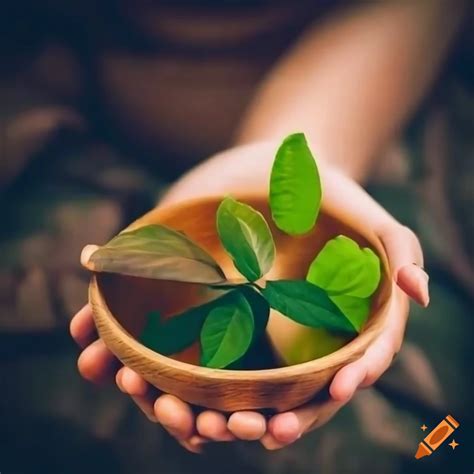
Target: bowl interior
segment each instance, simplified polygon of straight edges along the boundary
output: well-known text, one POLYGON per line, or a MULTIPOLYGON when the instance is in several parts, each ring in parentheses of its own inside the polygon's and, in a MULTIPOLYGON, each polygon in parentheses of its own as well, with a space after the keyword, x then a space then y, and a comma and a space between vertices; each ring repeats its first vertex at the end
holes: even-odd
MULTIPOLYGON (((117 320, 133 337, 137 338, 143 329, 147 313, 156 309, 165 319, 215 297, 218 293, 201 285, 139 278, 120 275, 103 273, 98 275, 98 282, 108 307, 117 320)), ((328 240, 340 234, 351 237, 361 245, 372 247, 380 255, 383 249, 374 242, 370 242, 351 227, 332 216, 322 211, 313 231, 303 236, 296 237, 288 236, 277 229, 272 223, 267 202, 264 198, 251 197, 240 199, 262 212, 271 228, 276 247, 276 259, 272 270, 266 275, 266 279, 304 279, 310 263, 328 240)), ((131 226, 160 223, 183 232, 209 252, 221 266, 229 279, 242 278, 235 269, 231 260, 224 250, 217 235, 215 217, 220 200, 210 198, 162 209, 153 210, 131 226)), ((389 297, 389 285, 383 282, 373 300, 371 315, 375 314, 389 297)), ((182 361, 197 364, 199 359, 199 346, 195 344, 188 349, 172 357, 182 361)))

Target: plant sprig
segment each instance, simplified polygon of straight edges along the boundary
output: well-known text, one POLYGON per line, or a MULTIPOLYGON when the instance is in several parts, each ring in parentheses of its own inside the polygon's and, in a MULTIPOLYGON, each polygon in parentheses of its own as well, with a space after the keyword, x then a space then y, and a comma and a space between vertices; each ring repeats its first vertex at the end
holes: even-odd
MULTIPOLYGON (((211 256, 183 234, 161 225, 151 225, 120 234, 92 255, 91 261, 95 271, 114 272, 143 277, 200 283, 223 290, 224 294, 209 302, 162 321, 157 312, 150 312, 140 340, 149 348, 166 355, 178 353, 199 339, 201 348, 201 365, 214 368, 230 367, 241 359, 264 332, 268 321, 270 308, 303 325, 349 335, 360 331, 370 312, 371 297, 378 287, 380 279, 380 260, 370 248, 362 248, 350 238, 341 235, 329 240, 309 266, 306 280, 281 280, 256 283, 271 270, 276 254, 275 246, 270 227, 262 214, 246 204, 227 196, 221 203, 216 213, 216 227, 222 245, 231 258, 237 270, 246 278, 246 282, 237 284, 227 281, 222 270, 211 256)), ((322 190, 316 162, 302 133, 287 136, 277 151, 270 178, 269 201, 272 219, 277 228, 290 235, 300 235, 311 231, 316 223, 321 204, 322 190)))

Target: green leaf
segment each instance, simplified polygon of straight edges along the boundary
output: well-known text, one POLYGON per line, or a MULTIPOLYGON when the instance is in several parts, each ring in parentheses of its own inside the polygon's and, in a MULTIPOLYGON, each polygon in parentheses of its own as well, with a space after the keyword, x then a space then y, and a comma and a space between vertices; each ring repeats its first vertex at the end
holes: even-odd
POLYGON ((311 264, 307 276, 308 281, 326 290, 331 299, 359 331, 365 322, 370 312, 371 296, 378 287, 381 276, 380 261, 376 254, 369 248, 360 248, 356 242, 345 236, 341 235, 327 242, 327 243, 311 264))
POLYGON ((263 291, 263 294, 269 303, 271 307, 288 317, 301 324, 312 327, 351 333, 355 332, 355 328, 349 320, 329 297, 326 291, 307 281, 285 280, 278 281, 269 281, 263 291))
POLYGON ((223 368, 239 359, 246 353, 253 339, 254 329, 254 320, 251 307, 244 296, 240 292, 236 291, 232 293, 232 300, 211 310, 206 319, 201 331, 201 364, 213 368, 223 368))
POLYGON ((304 133, 297 133, 287 137, 278 150, 276 156, 271 173, 269 198, 272 217, 277 227, 284 232, 291 235, 297 235, 309 232, 314 226, 319 212, 322 192, 319 174, 316 163, 307 144, 304 133))
POLYGON ((153 350, 167 356, 177 353, 185 349, 197 340, 203 322, 209 311, 201 311, 197 308, 194 308, 186 312, 161 322, 159 313, 155 311, 151 312, 147 315, 147 322, 141 335, 140 340, 144 345, 153 350))
POLYGON ((140 277, 178 281, 213 284, 224 282, 226 278, 219 266, 210 255, 182 233, 161 225, 149 225, 133 230, 120 233, 104 246, 95 251, 90 258, 89 264, 94 271, 118 273, 140 277))
POLYGON ((379 285, 381 274, 379 257, 369 248, 360 248, 356 242, 346 236, 340 235, 327 242, 311 264, 307 276, 307 280, 324 289, 331 295, 340 294, 362 298, 372 295, 379 285))
POLYGON ((237 269, 250 281, 255 281, 269 271, 274 261, 275 253, 273 238, 267 223, 261 213, 255 210, 250 206, 227 197, 221 203, 217 211, 217 230, 222 244, 231 257, 237 269))
POLYGON ((342 312, 357 330, 359 333, 370 312, 371 301, 371 297, 360 298, 355 296, 343 295, 331 295, 330 298, 342 312))
POLYGON ((250 306, 254 317, 254 324, 255 328, 254 335, 254 340, 261 336, 265 331, 268 322, 270 310, 269 304, 265 298, 257 291, 255 289, 248 286, 242 286, 238 289, 246 299, 250 306))
POLYGON ((247 300, 251 307, 254 318, 254 333, 252 341, 248 349, 242 357, 226 367, 227 369, 238 370, 255 370, 267 368, 275 363, 273 357, 274 355, 265 334, 265 330, 268 322, 270 309, 269 304, 261 294, 252 287, 241 285, 238 290, 247 300))
POLYGON ((269 304, 263 296, 253 287, 246 286, 239 289, 246 298, 250 305, 254 316, 254 334, 252 342, 246 353, 238 362, 241 369, 254 370, 264 369, 269 367, 276 366, 275 355, 265 332, 269 318, 270 310, 269 304))
POLYGON ((158 311, 151 311, 147 316, 147 322, 140 337, 140 341, 149 348, 164 355, 171 355, 180 352, 198 340, 203 323, 205 319, 212 309, 226 304, 227 301, 233 301, 232 291, 200 306, 193 307, 164 321, 161 321, 158 311))

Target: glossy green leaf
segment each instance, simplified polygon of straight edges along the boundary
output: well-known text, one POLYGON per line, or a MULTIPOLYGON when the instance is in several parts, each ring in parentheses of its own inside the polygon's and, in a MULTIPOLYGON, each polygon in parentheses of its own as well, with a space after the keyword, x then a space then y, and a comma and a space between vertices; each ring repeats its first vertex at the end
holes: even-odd
POLYGON ((236 291, 232 293, 232 299, 212 310, 205 319, 201 332, 201 364, 213 368, 224 368, 242 357, 247 351, 253 339, 254 329, 254 320, 251 307, 245 297, 240 292, 236 291))
POLYGON ((370 313, 371 297, 360 298, 355 296, 345 295, 331 295, 330 298, 353 325, 358 332, 359 332, 366 321, 370 313))
POLYGON ((362 298, 372 295, 379 285, 381 274, 379 257, 369 248, 362 248, 354 241, 348 237, 340 235, 327 242, 311 264, 307 276, 307 280, 324 289, 331 295, 340 294, 362 298))
POLYGON ((241 285, 238 290, 247 300, 251 307, 254 318, 254 333, 252 341, 247 351, 241 358, 227 366, 226 369, 239 370, 257 370, 267 368, 275 364, 274 355, 269 342, 265 334, 265 330, 268 322, 270 309, 268 303, 262 295, 252 287, 241 285))
POLYGON ((270 310, 269 304, 265 298, 257 291, 255 289, 248 286, 241 286, 238 291, 245 297, 251 308, 254 318, 254 324, 255 328, 254 335, 254 340, 261 336, 265 331, 268 322, 270 310))
POLYGON ((215 308, 234 300, 231 291, 209 302, 199 306, 193 307, 164 321, 161 320, 158 311, 151 311, 147 316, 147 321, 140 337, 140 341, 149 348, 164 355, 171 355, 179 352, 183 350, 199 339, 199 335, 206 316, 215 308))
POLYGON ((278 281, 269 281, 263 291, 263 294, 269 303, 271 307, 293 320, 301 324, 312 327, 352 333, 355 332, 355 327, 330 298, 326 292, 322 289, 313 284, 306 281, 288 280, 282 280, 278 281))
POLYGON ((272 217, 277 227, 284 232, 291 235, 297 235, 309 232, 314 226, 319 212, 322 194, 320 178, 316 163, 306 141, 304 134, 298 133, 286 137, 277 152, 271 173, 269 198, 272 217))
POLYGON ((229 253, 238 271, 250 281, 255 281, 268 272, 273 264, 275 253, 275 248, 271 232, 262 214, 250 206, 228 197, 221 202, 217 212, 217 228, 220 239, 225 249, 229 253))
POLYGON ((106 244, 93 253, 89 261, 94 271, 118 273, 140 277, 178 281, 213 284, 224 282, 226 278, 219 266, 211 256, 204 250, 182 233, 161 225, 148 225, 131 231, 127 231, 119 234, 106 244))

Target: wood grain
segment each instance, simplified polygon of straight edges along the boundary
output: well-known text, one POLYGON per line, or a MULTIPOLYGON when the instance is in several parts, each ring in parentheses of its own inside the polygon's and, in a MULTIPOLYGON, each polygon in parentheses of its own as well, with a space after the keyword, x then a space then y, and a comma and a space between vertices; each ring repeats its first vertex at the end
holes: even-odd
MULTIPOLYGON (((379 239, 364 228, 362 222, 350 222, 346 216, 336 216, 327 212, 323 208, 316 227, 311 233, 301 237, 290 237, 271 226, 277 249, 277 260, 267 279, 286 278, 304 278, 308 265, 327 240, 342 233, 353 238, 361 244, 371 246, 381 257, 384 267, 384 276, 374 300, 371 315, 361 334, 340 349, 324 357, 292 366, 261 370, 238 371, 203 368, 189 362, 197 362, 198 350, 196 345, 173 358, 165 357, 141 345, 136 339, 144 324, 144 316, 150 310, 157 309, 166 317, 212 297, 212 292, 199 285, 142 279, 109 274, 93 274, 89 289, 89 297, 98 331, 108 348, 125 364, 140 374, 149 382, 164 392, 171 393, 192 404, 225 411, 260 409, 288 410, 308 401, 329 383, 338 369, 362 356, 370 344, 380 333, 386 322, 389 307, 393 297, 393 285, 384 249, 379 239)), ((136 227, 152 223, 161 223, 184 232, 211 253, 222 267, 228 278, 238 277, 230 259, 221 246, 215 230, 215 213, 220 200, 215 197, 152 210, 129 227, 136 227)), ((272 311, 270 334, 273 343, 277 346, 279 338, 286 337, 294 330, 294 322, 272 311)), ((257 208, 268 218, 269 212, 265 197, 239 197, 239 199, 257 208)))

